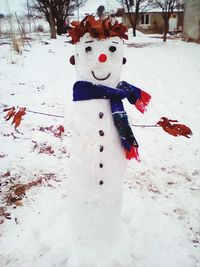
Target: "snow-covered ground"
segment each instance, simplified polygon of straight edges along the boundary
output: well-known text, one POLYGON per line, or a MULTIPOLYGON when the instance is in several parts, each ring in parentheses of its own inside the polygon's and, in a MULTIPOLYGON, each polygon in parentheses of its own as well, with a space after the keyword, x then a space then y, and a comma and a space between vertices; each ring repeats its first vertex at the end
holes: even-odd
POLYGON ((75 267, 80 263, 82 267, 112 267, 200 267, 200 140, 199 136, 200 128, 200 45, 192 43, 186 43, 179 40, 170 40, 163 44, 162 39, 151 38, 141 35, 126 42, 125 51, 127 61, 121 78, 149 92, 152 96, 152 101, 146 114, 142 115, 129 105, 125 103, 132 124, 154 124, 163 116, 174 119, 189 126, 193 132, 192 138, 172 137, 159 128, 146 128, 132 127, 140 146, 140 154, 141 162, 130 161, 124 183, 124 196, 122 218, 125 235, 124 242, 118 250, 113 248, 97 252, 79 251, 71 244, 67 229, 68 180, 70 173, 68 162, 70 154, 70 130, 65 126, 65 133, 57 137, 54 133, 59 126, 64 124, 64 119, 27 112, 19 128, 19 132, 16 132, 10 122, 5 122, 3 108, 15 106, 25 107, 29 110, 46 113, 62 115, 70 110, 73 84, 76 80, 75 70, 68 60, 73 52, 73 48, 64 36, 52 41, 46 46, 34 40, 31 49, 28 45, 21 56, 10 52, 8 45, 0 45, 0 173, 1 213, 11 213, 0 217, 0 267, 75 267), (7 197, 18 184, 18 193, 14 191, 20 200, 11 199, 8 204, 7 197))

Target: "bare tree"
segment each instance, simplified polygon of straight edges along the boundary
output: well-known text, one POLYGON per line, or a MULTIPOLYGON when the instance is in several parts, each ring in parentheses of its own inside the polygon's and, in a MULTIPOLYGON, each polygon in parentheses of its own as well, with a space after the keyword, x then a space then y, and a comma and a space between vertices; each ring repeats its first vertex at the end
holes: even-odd
POLYGON ((52 39, 53 37, 54 39, 56 34, 55 33, 57 29, 57 35, 61 35, 61 34, 66 32, 66 27, 65 22, 67 18, 74 10, 82 5, 87 1, 85 0, 32 0, 33 5, 32 6, 34 9, 44 14, 46 19, 50 26, 52 39))
POLYGON ((162 11, 162 15, 164 23, 163 34, 163 41, 166 41, 167 35, 169 28, 169 20, 171 16, 175 9, 180 10, 180 7, 181 9, 183 5, 181 0, 154 0, 154 6, 161 9, 162 11))
POLYGON ((100 5, 97 9, 97 16, 100 18, 98 19, 103 19, 105 10, 105 7, 102 5, 100 5))
POLYGON ((153 0, 118 0, 125 9, 127 12, 128 18, 130 22, 130 24, 133 30, 133 36, 136 36, 136 28, 141 18, 142 14, 150 8, 153 0))

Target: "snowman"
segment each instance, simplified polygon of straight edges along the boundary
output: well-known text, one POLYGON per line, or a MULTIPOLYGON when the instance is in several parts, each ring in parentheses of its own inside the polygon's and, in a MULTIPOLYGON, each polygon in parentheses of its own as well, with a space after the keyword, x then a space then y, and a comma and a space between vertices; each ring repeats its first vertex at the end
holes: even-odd
POLYGON ((73 88, 72 133, 72 138, 70 158, 71 175, 69 185, 70 211, 69 225, 74 237, 79 245, 100 248, 112 245, 119 240, 120 233, 123 181, 127 166, 127 159, 134 158, 139 161, 138 148, 138 144, 132 132, 122 101, 125 98, 139 110, 143 113, 150 99, 150 95, 136 87, 124 81, 120 82, 120 76, 123 64, 127 62, 123 55, 123 39, 127 39, 126 31, 126 27, 116 21, 114 23, 108 18, 104 20, 97 20, 92 16, 87 16, 80 22, 72 22, 72 27, 69 33, 75 46, 74 54, 70 59, 71 64, 75 65, 78 79, 73 88))

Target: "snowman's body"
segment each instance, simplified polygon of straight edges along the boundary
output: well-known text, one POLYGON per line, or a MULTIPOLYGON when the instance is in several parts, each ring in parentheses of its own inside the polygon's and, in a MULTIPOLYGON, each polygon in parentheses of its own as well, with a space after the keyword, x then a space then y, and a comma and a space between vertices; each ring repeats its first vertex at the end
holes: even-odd
POLYGON ((73 227, 75 227, 78 235, 83 241, 96 242, 110 242, 116 239, 119 231, 120 217, 122 198, 123 179, 126 168, 126 160, 123 149, 120 143, 119 137, 113 122, 110 110, 110 104, 108 100, 90 100, 88 101, 78 102, 74 103, 74 127, 72 131, 71 162, 72 171, 71 184, 71 191, 73 216, 72 217, 73 227), (99 131, 103 131, 104 135, 102 137, 99 131), (84 122, 80 124, 81 120, 84 122))
MULTIPOLYGON (((93 99, 91 100, 77 101, 73 102, 72 117, 73 115, 72 126, 71 163, 71 177, 69 187, 69 194, 71 201, 70 223, 72 231, 79 242, 85 245, 99 246, 107 244, 111 244, 118 239, 120 230, 120 216, 122 200, 123 183, 127 162, 124 151, 121 145, 120 139, 113 121, 110 105, 110 100, 106 99, 93 99)), ((103 40, 95 40, 87 34, 81 38, 80 43, 77 43, 75 53, 75 64, 79 80, 88 81, 97 84, 101 84, 115 88, 119 82, 123 58, 123 54, 122 50, 123 42, 119 37, 114 37, 103 40)))

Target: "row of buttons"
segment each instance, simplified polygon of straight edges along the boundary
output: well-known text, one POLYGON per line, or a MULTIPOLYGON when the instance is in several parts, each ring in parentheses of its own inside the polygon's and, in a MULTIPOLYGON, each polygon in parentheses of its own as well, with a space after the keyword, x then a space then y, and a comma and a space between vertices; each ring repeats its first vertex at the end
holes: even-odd
MULTIPOLYGON (((104 131, 103 130, 99 130, 99 134, 100 136, 104 136, 104 131)), ((100 112, 99 114, 99 118, 102 119, 104 115, 103 112, 100 112)), ((100 152, 103 152, 104 148, 101 144, 100 147, 100 152)), ((103 163, 99 163, 99 167, 102 168, 103 168, 103 163)), ((99 182, 100 185, 103 185, 104 182, 101 180, 99 182)))

